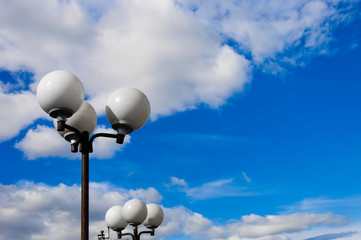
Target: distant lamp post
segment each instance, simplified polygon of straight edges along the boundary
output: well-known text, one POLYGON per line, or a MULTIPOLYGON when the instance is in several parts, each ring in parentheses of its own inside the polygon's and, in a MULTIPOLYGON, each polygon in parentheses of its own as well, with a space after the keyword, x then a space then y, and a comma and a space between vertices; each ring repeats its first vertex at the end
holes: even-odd
POLYGON ((83 86, 80 80, 73 74, 67 71, 61 70, 57 70, 49 73, 43 77, 39 83, 37 90, 37 97, 40 107, 54 119, 54 123, 59 134, 71 143, 71 152, 81 152, 82 156, 81 217, 81 240, 89 240, 89 153, 93 152, 92 144, 95 138, 100 137, 115 138, 117 144, 122 144, 126 135, 142 127, 148 120, 150 113, 150 104, 146 96, 140 91, 134 88, 121 88, 115 91, 108 99, 106 106, 106 115, 112 127, 118 133, 114 134, 104 133, 99 133, 89 136, 93 132, 96 127, 97 121, 97 116, 95 110, 89 103, 84 101, 85 94, 83 86))
POLYGON ((149 204, 145 205, 141 200, 136 199, 132 199, 127 202, 122 206, 117 205, 110 208, 107 212, 105 216, 105 220, 108 227, 108 236, 105 235, 103 230, 98 236, 98 240, 104 240, 110 238, 110 229, 117 232, 117 236, 119 240, 123 236, 131 236, 135 240, 140 240, 140 236, 143 234, 149 234, 153 237, 155 233, 155 229, 163 222, 164 217, 164 213, 161 207, 155 204, 149 204), (129 223, 133 228, 133 233, 121 233, 129 223), (141 224, 151 230, 138 232, 138 227, 141 224))

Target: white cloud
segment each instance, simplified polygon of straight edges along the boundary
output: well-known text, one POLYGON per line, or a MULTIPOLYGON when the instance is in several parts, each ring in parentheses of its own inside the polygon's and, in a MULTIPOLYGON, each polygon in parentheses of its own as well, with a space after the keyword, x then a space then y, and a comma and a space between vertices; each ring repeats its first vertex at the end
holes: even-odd
POLYGON ((157 1, 118 1, 104 11, 98 21, 91 21, 77 1, 55 1, 37 0, 30 5, 25 2, 10 3, 4 11, 0 33, 3 37, 1 42, 3 58, 0 62, 0 66, 13 70, 26 66, 31 71, 35 72, 37 79, 55 68, 64 68, 75 72, 84 83, 87 92, 92 98, 104 101, 101 96, 123 85, 137 86, 147 93, 152 103, 153 116, 165 114, 194 107, 198 103, 203 102, 215 107, 221 104, 236 91, 240 91, 248 80, 249 63, 244 57, 237 54, 229 47, 220 45, 216 33, 204 27, 188 13, 176 7, 171 0, 157 1), (12 19, 20 14, 22 19, 12 19), (37 11, 45 8, 49 11, 37 11))
POLYGON ((33 93, 26 91, 10 93, 5 92, 2 85, 0 83, 0 116, 1 120, 0 129, 0 141, 7 140, 17 135, 19 131, 23 129, 33 122, 36 119, 43 116, 41 110, 38 105, 35 95, 33 93))
MULTIPOLYGON (((56 239, 78 239, 80 234, 79 228, 80 222, 80 187, 75 185, 71 186, 67 186, 63 184, 56 186, 50 186, 43 184, 36 184, 29 182, 23 182, 16 185, 4 185, 0 184, 0 227, 1 231, 0 235, 0 239, 32 239, 36 240, 47 239, 51 236, 56 239)), ((131 190, 119 189, 113 187, 105 183, 90 183, 90 236, 96 236, 101 229, 105 227, 104 218, 107 209, 114 205, 121 205, 133 197, 135 191, 139 193, 136 195, 142 199, 151 199, 155 197, 154 189, 131 190)))
POLYGON ((236 221, 234 220, 223 225, 216 224, 210 220, 198 213, 191 212, 190 210, 183 207, 178 207, 165 210, 166 219, 157 232, 161 235, 173 235, 182 233, 196 239, 233 240, 246 240, 250 239, 257 240, 289 240, 288 234, 293 232, 297 233, 312 229, 311 227, 328 225, 330 227, 343 226, 346 222, 346 218, 341 216, 336 216, 332 214, 318 214, 302 213, 287 215, 260 216, 254 214, 243 216, 241 220, 236 221))
POLYGON ((361 196, 357 195, 349 197, 340 199, 334 199, 323 196, 324 197, 310 198, 306 198, 301 201, 291 205, 282 207, 283 211, 280 213, 288 213, 286 214, 297 212, 313 212, 317 213, 322 212, 336 212, 339 214, 344 214, 350 216, 359 216, 361 213, 360 206, 361 208, 361 196))
POLYGON ((133 198, 135 198, 143 200, 143 201, 153 203, 160 202, 163 198, 155 188, 149 187, 151 188, 146 189, 142 189, 132 190, 129 191, 129 195, 133 198))
MULTIPOLYGON (((100 159, 108 159, 114 157, 115 153, 122 150, 126 145, 130 143, 131 136, 130 135, 126 135, 125 139, 123 144, 116 144, 116 140, 113 138, 108 138, 100 137, 95 139, 93 145, 93 153, 91 153, 91 156, 100 159)), ((95 129, 94 134, 99 133, 107 133, 116 134, 115 130, 101 126, 99 126, 95 129)))
MULTIPOLYGON (((70 143, 65 140, 57 133, 55 128, 39 125, 34 129, 30 129, 22 140, 16 143, 15 147, 20 150, 24 152, 26 158, 30 160, 34 160, 38 158, 55 157, 64 157, 74 159, 79 159, 79 153, 72 153, 70 147, 70 143)), ((122 145, 116 144, 115 139, 103 138, 98 138, 94 140, 93 147, 93 153, 91 153, 91 157, 101 159, 105 159, 112 158, 117 151, 121 151, 124 146, 130 142, 130 137, 131 136, 127 135, 122 145)), ((100 126, 95 129, 94 133, 100 133, 98 132, 109 133, 115 133, 115 131, 111 129, 108 129, 103 126, 100 126)))
POLYGON ((198 187, 189 188, 185 189, 186 194, 191 198, 196 200, 200 200, 204 199, 224 197, 237 196, 243 196, 254 195, 254 193, 250 193, 246 191, 246 188, 238 186, 234 184, 233 185, 234 179, 222 179, 216 181, 208 182, 198 187))
MULTIPOLYGON (((54 186, 29 182, 22 182, 15 185, 6 185, 0 184, 0 239, 30 239, 39 240, 46 239, 50 236, 60 240, 65 239, 70 240, 79 238, 80 233, 79 229, 80 221, 80 187, 76 185, 69 186, 62 184, 54 186)), ((316 226, 328 226, 328 231, 341 232, 355 232, 359 226, 351 225, 347 228, 338 226, 345 224, 345 217, 329 214, 299 213, 284 215, 261 216, 253 214, 244 216, 239 220, 234 220, 223 225, 217 224, 200 214, 180 206, 179 207, 165 208, 165 219, 162 225, 156 230, 156 236, 160 239, 165 239, 166 236, 180 234, 187 239, 191 238, 196 239, 232 240, 241 239, 273 240, 294 239, 287 237, 289 233, 297 234, 316 226)), ((100 230, 105 228, 104 215, 108 208, 117 204, 123 205, 129 198, 138 197, 147 201, 160 201, 162 197, 154 188, 131 190, 122 189, 105 183, 90 183, 90 236, 96 237, 100 230)))
POLYGON ((348 232, 343 232, 337 233, 325 234, 310 238, 304 240, 328 240, 337 239, 341 239, 353 236, 358 233, 355 231, 350 231, 348 232))
POLYGON ((326 226, 316 227, 318 228, 313 228, 307 231, 296 232, 292 233, 286 234, 289 238, 289 239, 296 240, 328 240, 332 239, 353 240, 357 240, 361 238, 361 232, 359 231, 360 227, 361 227, 360 222, 357 222, 353 223, 338 227, 334 227, 330 228, 326 226))
MULTIPOLYGON (((332 37, 332 29, 342 22, 347 22, 352 13, 352 5, 358 2, 337 0, 331 1, 311 1, 305 0, 284 2, 276 0, 263 0, 255 2, 241 1, 145 0, 105 1, 100 2, 79 0, 60 1, 54 0, 35 0, 30 3, 26 0, 12 1, 0 0, 3 7, 0 11, 0 67, 11 71, 26 70, 34 73, 35 83, 30 87, 34 92, 38 80, 48 72, 58 69, 66 69, 74 72, 83 82, 88 96, 98 113, 103 113, 107 95, 120 86, 129 85, 140 88, 147 94, 151 102, 153 119, 159 116, 194 108, 204 103, 212 107, 218 107, 223 104, 235 93, 241 91, 251 78, 250 72, 255 65, 273 72, 282 71, 280 64, 284 62, 297 64, 297 60, 305 53, 321 54, 328 51, 327 46, 332 37), (235 40, 243 53, 253 56, 250 61, 223 42, 229 38, 235 40), (341 12, 338 6, 344 6, 341 12), (291 48, 292 54, 287 54, 291 48)), ((0 139, 9 139, 41 115, 35 110, 30 113, 10 114, 6 117, 7 126, 0 130, 0 139), (18 116, 22 116, 21 120, 17 120, 18 116)), ((26 104, 32 104, 25 109, 35 109, 36 105, 32 93, 24 92, 15 96, 2 96, 0 103, 5 106, 10 100, 13 109, 20 109, 24 98, 27 98, 26 104)))
POLYGON ((252 178, 251 180, 245 172, 242 172, 242 175, 244 179, 247 183, 251 183, 252 182, 252 178))
POLYGON ((240 186, 236 183, 234 178, 226 179, 222 179, 205 183, 200 186, 196 187, 189 187, 188 183, 184 179, 180 179, 176 177, 171 177, 171 182, 168 184, 164 184, 167 188, 174 187, 178 187, 178 191, 186 193, 187 197, 191 198, 193 200, 202 200, 214 198, 230 197, 241 196, 248 196, 259 195, 262 193, 251 192, 245 187, 240 186))
POLYGON ((70 145, 56 132, 55 128, 51 128, 46 126, 39 125, 34 129, 30 129, 22 140, 15 145, 16 148, 24 152, 26 158, 30 160, 34 160, 38 158, 51 157, 59 156, 63 157, 72 158, 77 158, 78 156, 70 152, 70 145))
POLYGON ((297 213, 296 214, 273 216, 266 216, 264 217, 252 214, 247 216, 243 216, 242 219, 245 226, 240 227, 238 223, 231 224, 232 227, 234 227, 236 232, 241 235, 252 237, 260 237, 266 235, 278 234, 285 232, 294 232, 309 229, 310 225, 318 225, 322 224, 335 225, 342 225, 346 223, 346 218, 341 216, 335 216, 331 213, 325 214, 298 213, 297 213))
POLYGON ((241 50, 252 55, 253 62, 265 70, 271 72, 275 72, 283 70, 280 64, 286 63, 301 64, 304 55, 316 55, 330 52, 328 45, 333 38, 333 31, 341 22, 346 22, 355 15, 355 9, 352 4, 358 4, 358 1, 350 1, 338 0, 332 1, 324 0, 308 1, 310 0, 290 1, 269 0, 251 1, 228 1, 212 0, 208 1, 178 0, 179 5, 189 9, 194 9, 194 14, 206 24, 217 29, 220 32, 236 41, 241 50), (344 7, 340 12, 340 6, 344 7))
POLYGON ((171 177, 170 180, 171 178, 171 183, 168 185, 172 186, 176 186, 187 187, 188 185, 188 184, 184 179, 180 179, 176 177, 171 177))

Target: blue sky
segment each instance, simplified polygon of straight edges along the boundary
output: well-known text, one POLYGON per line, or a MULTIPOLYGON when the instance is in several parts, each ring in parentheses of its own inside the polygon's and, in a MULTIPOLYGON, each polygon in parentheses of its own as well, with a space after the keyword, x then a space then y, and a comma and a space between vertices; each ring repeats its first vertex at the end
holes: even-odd
POLYGON ((0 171, 0 239, 44 239, 51 235, 55 239, 78 239, 80 222, 80 154, 70 153, 70 146, 54 131, 52 120, 40 109, 35 96, 37 84, 46 73, 58 69, 66 69, 76 74, 84 84, 87 99, 96 109, 98 116, 98 131, 112 132, 104 114, 105 98, 120 86, 135 86, 146 93, 152 105, 152 117, 143 128, 130 134, 123 147, 108 139, 96 140, 90 163, 91 196, 90 201, 91 220, 90 233, 94 240, 98 231, 105 228, 104 215, 108 208, 132 198, 139 198, 146 202, 155 202, 163 206, 166 216, 154 239, 301 240, 341 239, 346 240, 361 239, 361 217, 360 165, 361 153, 361 92, 360 1, 299 0, 286 3, 278 0, 244 1, 141 0, 105 1, 72 1, 38 0, 31 4, 24 0, 4 2, 0 14, 0 101, 2 124, 0 131, 1 164, 0 171))

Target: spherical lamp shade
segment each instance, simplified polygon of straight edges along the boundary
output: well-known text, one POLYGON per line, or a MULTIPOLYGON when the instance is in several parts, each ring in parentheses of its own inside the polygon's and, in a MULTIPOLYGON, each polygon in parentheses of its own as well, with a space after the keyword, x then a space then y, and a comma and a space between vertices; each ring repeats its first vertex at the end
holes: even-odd
POLYGON ((146 219, 147 213, 147 208, 145 204, 140 200, 138 199, 134 199, 127 201, 123 206, 122 211, 122 215, 123 219, 131 225, 136 226, 140 224, 146 219))
POLYGON ((106 115, 109 121, 113 128, 121 133, 126 134, 136 130, 142 127, 147 121, 149 117, 150 113, 150 104, 148 98, 139 90, 134 88, 126 87, 117 90, 110 95, 107 102, 106 109, 106 115))
POLYGON ((144 226, 148 228, 153 229, 157 228, 163 221, 164 217, 164 213, 162 208, 158 205, 154 204, 148 204, 146 205, 148 213, 146 218, 143 223, 144 226))
POLYGON ((81 106, 84 100, 84 89, 82 84, 78 78, 73 74, 67 71, 63 70, 58 70, 49 73, 43 77, 39 83, 37 90, 37 98, 40 105, 44 111, 48 113, 51 117, 55 118, 60 117, 69 117, 77 111, 81 106))
MULTIPOLYGON (((93 107, 87 102, 83 102, 83 103, 79 110, 69 118, 67 119, 66 124, 75 128, 81 132, 86 131, 90 134, 95 130, 97 122, 97 115, 93 107)), ((69 141, 74 140, 78 140, 77 135, 70 130, 66 129, 64 130, 66 131, 58 131, 59 134, 69 141)), ((57 125, 57 119, 54 119, 54 124, 56 128, 57 125)))
POLYGON ((118 232, 122 231, 128 224, 122 217, 121 211, 122 213, 122 207, 117 205, 112 207, 106 212, 105 219, 107 226, 111 229, 118 232))

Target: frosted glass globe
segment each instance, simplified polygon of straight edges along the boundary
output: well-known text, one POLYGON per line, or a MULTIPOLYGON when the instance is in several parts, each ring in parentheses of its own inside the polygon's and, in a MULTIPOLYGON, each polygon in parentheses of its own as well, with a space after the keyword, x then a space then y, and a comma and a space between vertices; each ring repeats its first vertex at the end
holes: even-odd
POLYGON ((56 118, 61 116, 64 117, 69 117, 73 115, 81 106, 84 100, 84 89, 82 84, 76 76, 70 72, 63 70, 57 70, 47 74, 41 79, 37 88, 37 98, 40 105, 44 111, 48 113, 51 117, 56 118))
POLYGON ((115 231, 122 231, 128 224, 122 217, 122 207, 118 205, 112 207, 106 212, 105 219, 106 223, 108 227, 115 231))
POLYGON ((147 121, 150 115, 150 104, 148 98, 140 90, 133 88, 128 87, 124 87, 117 90, 110 95, 107 101, 106 108, 106 115, 110 123, 115 130, 119 131, 119 126, 126 126, 129 128, 124 134, 134 131, 142 127, 147 121))
POLYGON ((122 211, 122 215, 123 219, 131 225, 136 226, 142 223, 145 219, 147 215, 147 208, 146 206, 141 200, 137 199, 133 199, 128 201, 123 205, 122 211))
MULTIPOLYGON (((79 110, 69 118, 67 119, 66 124, 75 128, 81 132, 86 131, 90 134, 95 130, 97 122, 97 115, 93 107, 87 102, 83 102, 83 103, 79 110)), ((64 130, 66 131, 58 131, 58 133, 68 141, 74 140, 78 140, 77 135, 70 130, 66 129, 64 130)), ((57 119, 54 119, 54 124, 56 128, 57 125, 57 119)))
POLYGON ((147 207, 147 211, 148 213, 146 218, 143 223, 144 226, 148 228, 153 229, 157 228, 163 221, 164 217, 164 213, 162 208, 159 205, 155 204, 147 204, 146 207, 147 207))

